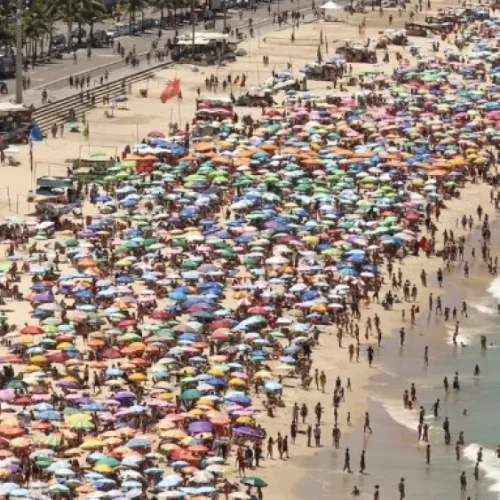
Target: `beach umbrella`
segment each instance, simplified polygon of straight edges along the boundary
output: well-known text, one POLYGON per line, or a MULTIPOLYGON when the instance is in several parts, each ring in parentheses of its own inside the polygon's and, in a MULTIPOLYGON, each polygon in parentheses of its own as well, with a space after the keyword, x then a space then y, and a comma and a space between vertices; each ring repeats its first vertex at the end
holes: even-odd
POLYGON ((252 476, 245 476, 240 479, 240 483, 244 484, 248 486, 252 486, 262 488, 267 486, 267 483, 262 479, 258 477, 252 476))
POLYGON ((196 389, 187 389, 182 393, 181 398, 184 401, 193 401, 199 399, 202 395, 201 391, 200 391, 196 389))

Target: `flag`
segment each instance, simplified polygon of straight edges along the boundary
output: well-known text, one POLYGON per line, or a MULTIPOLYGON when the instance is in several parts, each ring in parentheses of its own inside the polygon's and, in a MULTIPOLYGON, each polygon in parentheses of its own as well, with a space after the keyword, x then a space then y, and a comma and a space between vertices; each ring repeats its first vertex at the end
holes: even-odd
POLYGON ((31 137, 29 139, 29 157, 30 171, 33 172, 33 141, 31 137))
POLYGON ((32 141, 34 141, 39 142, 43 140, 43 134, 39 126, 35 125, 31 128, 30 137, 32 141))
POLYGON ((173 80, 169 81, 163 90, 160 96, 161 103, 166 103, 168 100, 180 95, 180 81, 177 77, 173 80))

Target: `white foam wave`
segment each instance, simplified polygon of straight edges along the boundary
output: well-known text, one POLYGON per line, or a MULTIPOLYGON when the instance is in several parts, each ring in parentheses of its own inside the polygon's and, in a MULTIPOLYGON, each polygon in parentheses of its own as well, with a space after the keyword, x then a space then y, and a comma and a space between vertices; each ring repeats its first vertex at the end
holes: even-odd
POLYGON ((488 292, 494 297, 498 300, 500 301, 500 277, 498 277, 493 280, 488 288, 488 292))
POLYGON ((419 418, 418 408, 413 410, 405 409, 401 401, 390 400, 392 401, 380 401, 386 411, 394 421, 403 426, 411 430, 416 432, 418 430, 419 418))
POLYGON ((470 303, 469 305, 477 311, 482 314, 489 315, 495 315, 497 314, 497 310, 492 306, 486 305, 487 304, 482 304, 470 303))
MULTIPOLYGON (((494 483, 489 489, 490 491, 498 493, 498 498, 500 498, 500 459, 496 457, 494 450, 488 449, 483 447, 483 460, 480 464, 479 467, 486 477, 494 483)), ((480 447, 478 444, 472 443, 463 449, 463 455, 475 464, 477 460, 477 453, 480 447)))
MULTIPOLYGON (((462 327, 459 331, 459 333, 456 338, 456 342, 459 346, 463 344, 467 346, 470 342, 471 335, 472 336, 476 333, 472 330, 468 330, 462 327)), ((446 328, 448 333, 447 344, 452 345, 454 344, 453 339, 454 334, 455 330, 455 327, 447 326, 446 328)))

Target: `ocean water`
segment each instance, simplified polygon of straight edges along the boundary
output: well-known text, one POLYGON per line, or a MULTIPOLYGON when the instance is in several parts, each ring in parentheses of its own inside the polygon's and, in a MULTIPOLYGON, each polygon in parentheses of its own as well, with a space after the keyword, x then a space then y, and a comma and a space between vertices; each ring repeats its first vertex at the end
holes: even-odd
MULTIPOLYGON (((444 303, 460 304, 465 299, 469 307, 469 318, 461 320, 460 334, 457 339, 458 346, 453 345, 454 322, 437 327, 433 316, 418 327, 420 335, 409 335, 410 339, 405 351, 397 356, 385 356, 387 371, 395 375, 389 380, 383 378, 379 381, 376 399, 387 417, 386 425, 402 427, 413 436, 414 446, 398 452, 402 455, 413 455, 413 460, 420 461, 420 470, 428 469, 424 475, 410 467, 402 467, 388 457, 386 466, 394 465, 402 476, 407 475, 408 491, 412 489, 412 480, 419 481, 416 490, 424 488, 445 498, 461 498, 459 488, 459 477, 462 471, 466 472, 468 483, 467 495, 474 499, 500 499, 500 461, 494 453, 500 442, 500 348, 500 316, 496 305, 500 302, 500 278, 493 279, 481 274, 472 282, 455 276, 455 283, 447 286, 455 291, 445 296, 444 303), (426 422, 430 425, 431 465, 427 467, 423 461, 422 444, 417 443, 418 408, 421 404, 427 411, 426 422), (411 411, 403 409, 402 398, 403 390, 413 382, 417 389, 417 410, 411 411), (460 391, 444 392, 443 380, 446 375, 451 386, 455 371, 459 373, 460 391), (452 439, 451 446, 445 446, 442 425, 445 417, 449 417, 452 439), (460 431, 464 432, 465 440, 461 460, 457 461, 455 455, 455 444, 460 431), (475 482, 473 472, 479 447, 483 447, 483 460, 480 464, 480 480, 475 482), (439 398, 441 408, 439 418, 432 417, 432 404, 439 398), (423 361, 423 349, 425 345, 429 345, 430 363, 426 368, 423 361), (480 347, 480 335, 486 335, 489 349, 482 351, 480 347), (478 378, 473 375, 476 363, 482 372, 478 378), (409 363, 406 355, 408 351, 415 353, 409 363), (418 357, 419 349, 422 353, 420 364, 418 357)), ((395 350, 397 341, 385 348, 395 350)))
MULTIPOLYGON (((485 273, 481 264, 475 264, 474 279, 468 280, 455 276, 449 279, 443 292, 443 305, 456 305, 459 310, 463 299, 469 306, 469 319, 460 318, 461 324, 458 346, 453 345, 454 320, 445 325, 434 317, 425 315, 415 329, 408 331, 405 349, 400 349, 397 336, 383 341, 380 355, 384 365, 370 387, 370 411, 373 434, 363 435, 362 428, 342 438, 341 449, 337 452, 328 445, 316 456, 301 463, 307 474, 295 491, 302 499, 314 493, 315 498, 349 499, 355 484, 362 492, 361 499, 372 499, 375 484, 380 485, 381 498, 398 498, 397 485, 401 477, 405 477, 407 485, 407 499, 449 499, 500 500, 500 461, 494 453, 500 442, 500 331, 500 315, 496 306, 500 301, 500 278, 493 279, 485 273), (425 444, 417 440, 418 409, 421 404, 426 410, 426 423, 430 426, 431 465, 425 463, 425 444), (412 381, 417 389, 417 403, 413 411, 403 409, 403 391, 410 388, 412 381), (459 373, 461 389, 444 394, 443 379, 447 376, 451 387, 455 371, 459 373), (345 446, 350 448, 353 474, 342 474, 345 446), (473 472, 479 447, 483 447, 483 461, 480 465, 480 480, 475 482, 473 472), (449 417, 452 440, 450 447, 444 444, 443 420, 449 417), (455 444, 460 431, 464 432, 465 442, 459 461, 455 455, 455 444), (366 449, 367 475, 358 474, 359 454, 366 449), (460 491, 459 477, 464 470, 467 476, 468 486, 465 496, 460 491), (440 415, 436 419, 432 414, 432 405, 439 397, 441 406, 440 415), (489 346, 485 353, 480 347, 480 336, 486 334, 489 346), (429 345, 430 366, 424 366, 424 348, 429 345), (473 373, 476 363, 480 367, 481 375, 475 378, 473 373)), ((330 431, 325 429, 326 440, 330 435, 330 431)))

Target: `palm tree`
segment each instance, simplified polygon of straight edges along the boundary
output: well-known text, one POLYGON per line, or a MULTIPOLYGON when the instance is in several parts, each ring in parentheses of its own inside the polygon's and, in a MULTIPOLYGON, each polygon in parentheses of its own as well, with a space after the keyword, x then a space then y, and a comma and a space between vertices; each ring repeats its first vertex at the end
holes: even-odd
POLYGON ((39 43, 42 55, 43 53, 43 41, 45 36, 51 32, 52 21, 54 13, 54 4, 45 2, 44 0, 35 0, 29 9, 24 10, 23 20, 24 34, 27 46, 27 55, 30 56, 36 60, 38 53, 39 43))
POLYGON ((108 13, 104 5, 101 0, 79 0, 80 7, 79 20, 81 22, 89 25, 89 39, 93 41, 94 24, 103 20, 107 17, 108 13))
POLYGON ((170 10, 170 8, 172 0, 150 0, 150 4, 155 10, 160 12, 160 21, 159 23, 160 29, 163 28, 164 17, 164 13, 165 9, 170 10))
POLYGON ((175 26, 177 22, 177 10, 185 8, 188 2, 188 0, 168 0, 168 4, 167 8, 168 12, 168 20, 169 24, 173 24, 175 26), (173 9, 173 22, 171 22, 171 12, 173 9))
POLYGON ((79 9, 80 5, 78 0, 58 0, 57 5, 57 18, 61 21, 65 23, 67 27, 67 47, 70 48, 71 46, 72 33, 73 23, 78 20, 79 13, 79 9))
POLYGON ((120 0, 119 4, 124 8, 125 12, 127 12, 129 16, 129 28, 131 35, 133 32, 133 25, 136 19, 136 12, 143 12, 147 5, 147 0, 120 0))

